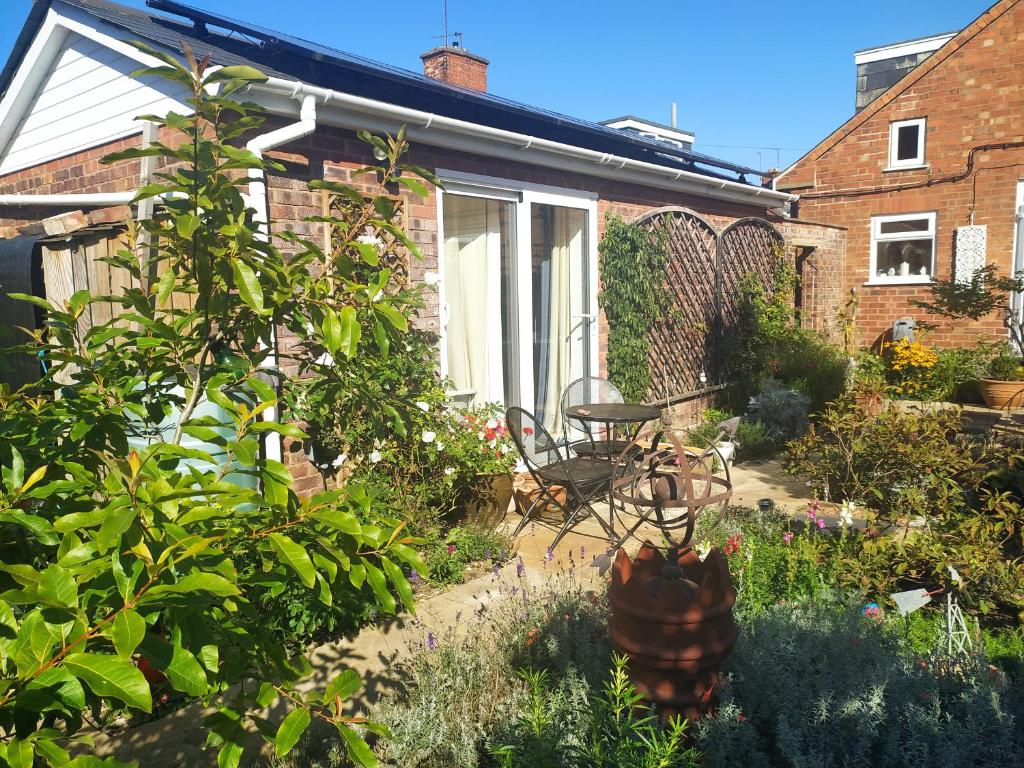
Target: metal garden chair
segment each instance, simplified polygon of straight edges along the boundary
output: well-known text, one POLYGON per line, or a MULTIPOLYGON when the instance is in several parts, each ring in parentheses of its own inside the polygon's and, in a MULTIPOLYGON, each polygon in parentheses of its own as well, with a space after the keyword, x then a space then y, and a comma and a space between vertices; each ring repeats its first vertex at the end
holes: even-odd
POLYGON ((542 502, 561 510, 565 521, 550 546, 555 547, 568 530, 588 516, 594 517, 613 541, 616 537, 611 522, 604 519, 591 504, 595 499, 607 493, 612 475, 612 462, 586 457, 564 458, 559 445, 536 417, 520 407, 510 407, 506 413, 506 424, 523 460, 539 490, 536 498, 525 512, 513 535, 517 536, 530 520, 532 513, 542 502), (557 486, 565 490, 565 502, 559 502, 557 494, 551 491, 557 486))
POLYGON ((625 403, 624 398, 620 391, 612 382, 600 377, 582 377, 570 383, 563 392, 560 401, 560 412, 562 417, 564 434, 567 446, 579 457, 593 457, 599 453, 597 446, 600 441, 612 455, 616 456, 627 447, 627 441, 613 439, 606 443, 606 435, 596 430, 593 424, 566 416, 566 410, 574 406, 602 403, 625 403), (582 438, 573 438, 582 434, 582 438))

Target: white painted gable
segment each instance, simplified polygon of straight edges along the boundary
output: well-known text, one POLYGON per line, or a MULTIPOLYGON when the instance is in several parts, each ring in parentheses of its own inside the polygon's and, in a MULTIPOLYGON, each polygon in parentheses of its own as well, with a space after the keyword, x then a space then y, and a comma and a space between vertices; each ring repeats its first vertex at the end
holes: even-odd
POLYGON ((6 147, 0 147, 0 175, 45 162, 142 131, 142 123, 133 118, 143 114, 164 114, 171 110, 183 113, 191 112, 185 101, 185 90, 176 84, 152 77, 133 79, 130 74, 142 66, 138 60, 114 50, 100 42, 69 31, 60 50, 50 63, 48 72, 40 79, 33 98, 17 124, 6 147))

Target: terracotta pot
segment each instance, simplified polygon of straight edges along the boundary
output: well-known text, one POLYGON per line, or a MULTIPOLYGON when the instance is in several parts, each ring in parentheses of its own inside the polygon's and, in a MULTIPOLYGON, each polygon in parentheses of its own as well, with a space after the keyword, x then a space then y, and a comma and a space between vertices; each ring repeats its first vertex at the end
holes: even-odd
POLYGON ((1009 409, 1024 407, 1024 381, 1015 381, 983 378, 980 382, 981 394, 986 405, 992 408, 1009 409))
POLYGON ((688 718, 700 718, 713 704, 721 665, 735 643, 738 629, 732 615, 736 594, 732 587, 725 558, 718 549, 712 549, 702 563, 691 548, 672 563, 658 550, 645 543, 632 561, 621 548, 615 559, 609 595, 611 606, 610 633, 615 649, 629 656, 629 676, 640 694, 657 705, 664 716, 679 713, 688 718))
POLYGON ((462 509, 464 522, 469 525, 489 529, 496 528, 505 517, 513 494, 513 476, 511 472, 505 473, 477 475, 468 485, 464 495, 462 509))

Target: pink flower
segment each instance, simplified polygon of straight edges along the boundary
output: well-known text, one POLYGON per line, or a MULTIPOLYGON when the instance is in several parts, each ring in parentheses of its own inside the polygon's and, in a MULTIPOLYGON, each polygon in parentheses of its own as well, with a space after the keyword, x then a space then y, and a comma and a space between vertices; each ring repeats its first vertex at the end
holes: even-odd
POLYGON ((807 515, 809 519, 813 521, 816 517, 816 513, 814 509, 812 508, 808 510, 807 515))
POLYGON ((450 555, 454 554, 456 550, 456 546, 453 544, 448 544, 447 547, 447 551, 448 555, 450 555))
POLYGON ((817 525, 819 529, 823 529, 827 526, 824 519, 820 519, 817 521, 817 525))
POLYGON ((783 541, 787 544, 788 544, 792 541, 793 537, 793 533, 791 532, 786 532, 783 536, 783 541))

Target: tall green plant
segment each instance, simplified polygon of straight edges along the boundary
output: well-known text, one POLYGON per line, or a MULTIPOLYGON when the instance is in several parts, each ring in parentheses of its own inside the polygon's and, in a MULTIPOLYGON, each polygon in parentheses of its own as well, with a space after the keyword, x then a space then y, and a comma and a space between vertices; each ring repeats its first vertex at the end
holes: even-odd
POLYGON ((627 223, 620 217, 611 215, 606 218, 605 234, 599 245, 601 281, 602 286, 599 301, 605 313, 609 328, 607 351, 608 374, 627 400, 634 402, 645 400, 650 393, 651 381, 649 364, 650 334, 656 323, 671 310, 671 300, 665 283, 668 260, 668 234, 661 228, 650 229, 637 223, 627 223))
MULTIPOLYGON (((190 90, 194 114, 147 118, 176 139, 108 156, 106 162, 155 156, 165 162, 157 181, 140 190, 137 199, 160 197, 161 213, 130 230, 130 247, 109 260, 132 276, 132 286, 111 297, 78 292, 63 305, 23 295, 46 312, 47 324, 21 351, 45 357, 50 369, 37 386, 0 394, 0 765, 97 766, 95 757, 69 758, 69 749, 82 750, 84 714, 123 707, 150 712, 154 698, 139 666, 144 662, 165 676, 170 687, 217 707, 205 723, 220 766, 238 765, 246 732, 255 729, 285 755, 314 718, 335 725, 354 763, 376 765, 345 702, 361 687, 357 673, 348 669, 318 690, 296 688, 311 669, 303 656, 290 657, 261 618, 253 596, 263 591, 298 587, 314 592, 325 606, 366 584, 382 611, 396 610, 395 594, 411 610, 413 597, 402 566, 426 570, 402 527, 365 489, 353 484, 301 501, 286 467, 261 453, 261 440, 270 433, 301 439, 298 428, 270 417, 278 401, 267 363, 276 327, 285 326, 297 337, 290 356, 332 386, 342 387, 355 354, 384 354, 401 343, 408 323, 406 298, 385 290, 389 275, 373 268, 379 253, 358 240, 367 230, 388 231, 413 252, 416 248, 392 222, 385 187, 396 182, 421 190, 399 162, 405 141, 368 138, 381 162, 371 175, 378 183, 369 197, 335 184, 333 189, 361 203, 337 223, 346 233, 331 253, 295 237, 302 250, 288 260, 262 237, 240 191, 248 170, 277 167, 232 144, 262 122, 252 107, 231 97, 264 76, 249 67, 213 68, 184 50, 186 64, 140 44, 163 64, 142 73, 175 81, 190 90), (256 714, 277 700, 291 711, 277 728, 256 714), (359 347, 359 317, 372 317, 377 348, 359 347), (89 327, 81 320, 92 305, 106 305, 113 319, 89 327), (258 568, 237 568, 241 561, 260 563, 258 568)), ((401 404, 380 403, 379 414, 400 425, 401 404)))

